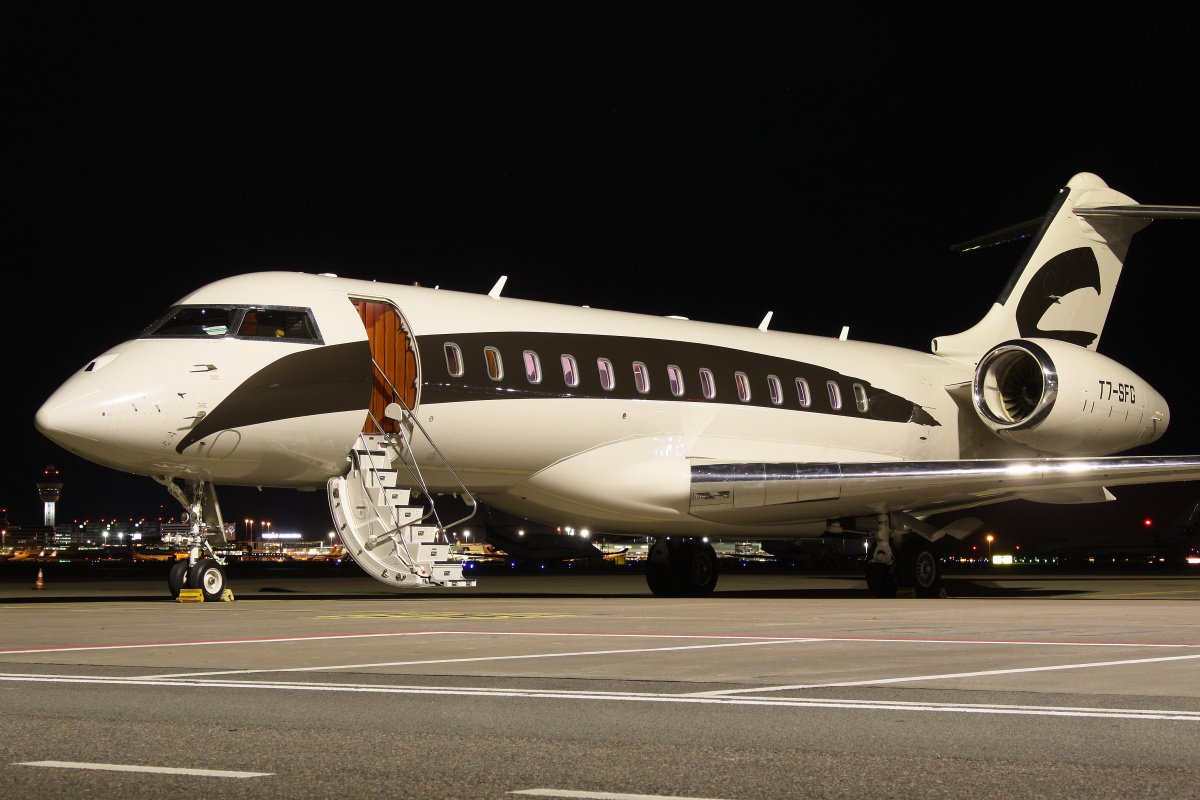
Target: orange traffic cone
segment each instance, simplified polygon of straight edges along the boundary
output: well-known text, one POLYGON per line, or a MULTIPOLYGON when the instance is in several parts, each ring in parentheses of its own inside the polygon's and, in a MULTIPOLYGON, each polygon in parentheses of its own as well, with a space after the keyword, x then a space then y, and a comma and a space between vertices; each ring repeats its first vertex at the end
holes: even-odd
POLYGON ((45 589, 43 574, 43 570, 39 568, 38 576, 34 585, 32 588, 35 590, 41 590, 45 589))

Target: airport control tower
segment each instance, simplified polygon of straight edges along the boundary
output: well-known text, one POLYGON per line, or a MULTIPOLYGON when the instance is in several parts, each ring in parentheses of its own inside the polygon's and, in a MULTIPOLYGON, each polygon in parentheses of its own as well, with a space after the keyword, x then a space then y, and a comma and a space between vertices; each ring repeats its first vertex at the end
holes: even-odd
POLYGON ((61 480, 59 471, 52 465, 47 465, 41 478, 37 484, 40 496, 44 505, 44 525, 51 529, 55 526, 56 504, 60 496, 63 485, 61 480))

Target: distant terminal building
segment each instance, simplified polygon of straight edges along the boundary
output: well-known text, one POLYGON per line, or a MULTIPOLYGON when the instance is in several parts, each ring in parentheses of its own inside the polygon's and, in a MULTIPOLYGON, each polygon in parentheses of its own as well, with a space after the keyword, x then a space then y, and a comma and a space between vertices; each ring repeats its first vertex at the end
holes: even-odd
POLYGON ((0 553, 6 548, 17 546, 37 546, 55 543, 55 529, 44 526, 30 526, 15 524, 8 519, 6 509, 0 509, 0 553))

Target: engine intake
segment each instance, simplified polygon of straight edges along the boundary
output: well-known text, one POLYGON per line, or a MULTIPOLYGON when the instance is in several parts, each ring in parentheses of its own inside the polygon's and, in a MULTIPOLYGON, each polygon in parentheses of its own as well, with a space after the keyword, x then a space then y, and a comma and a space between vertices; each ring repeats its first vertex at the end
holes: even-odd
POLYGON ((1031 342, 1011 342, 996 347, 983 358, 978 366, 973 389, 976 409, 993 430, 1010 430, 1035 426, 1047 416, 1053 407, 1058 395, 1059 378, 1053 362, 1043 348, 1031 342))

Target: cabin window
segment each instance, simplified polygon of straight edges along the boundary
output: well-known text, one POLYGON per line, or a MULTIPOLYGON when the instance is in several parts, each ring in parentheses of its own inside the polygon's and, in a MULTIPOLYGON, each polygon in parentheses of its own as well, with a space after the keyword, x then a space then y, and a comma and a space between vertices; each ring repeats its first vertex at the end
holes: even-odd
POLYGON ((597 362, 602 389, 611 390, 615 387, 615 377, 612 365, 608 359, 600 358, 597 362))
POLYGON ((635 386, 638 392, 642 394, 648 393, 650 388, 649 377, 647 369, 645 364, 640 362, 634 362, 633 367, 635 386))
POLYGON ((812 402, 808 382, 803 378, 796 378, 796 387, 800 406, 804 408, 810 407, 812 402))
POLYGON ((526 350, 523 354, 523 360, 526 378, 532 384, 537 384, 541 382, 542 377, 540 361, 537 355, 534 351, 526 350))
POLYGON ((751 392, 748 378, 746 374, 741 372, 735 372, 735 380, 740 401, 745 402, 749 402, 751 398, 751 392))
POLYGON ((838 384, 834 381, 828 381, 827 386, 831 408, 837 410, 842 408, 842 402, 840 388, 838 384))
POLYGON ((855 399, 857 410, 861 412, 867 412, 869 408, 869 404, 867 394, 864 387, 858 383, 854 383, 852 387, 855 399))
POLYGON ((463 375, 464 369, 462 357, 460 348, 456 344, 447 342, 444 346, 448 373, 453 377, 459 377, 463 375))
POLYGON ((670 390, 674 396, 678 397, 684 395, 684 386, 682 373, 679 367, 674 365, 670 365, 667 367, 670 390))
POLYGON ((783 392, 781 382, 778 376, 768 375, 768 383, 769 393, 772 404, 779 405, 783 403, 783 392))
POLYGON ((714 380, 712 372, 707 369, 701 369, 699 372, 701 383, 702 393, 706 399, 713 399, 716 393, 714 380))
POLYGON ((568 354, 562 354, 560 358, 565 383, 569 387, 577 387, 579 384, 579 376, 576 361, 574 357, 568 354))
POLYGON ((489 346, 484 348, 484 352, 487 365, 488 376, 495 381, 500 381, 503 377, 503 367, 501 355, 497 348, 489 346))

